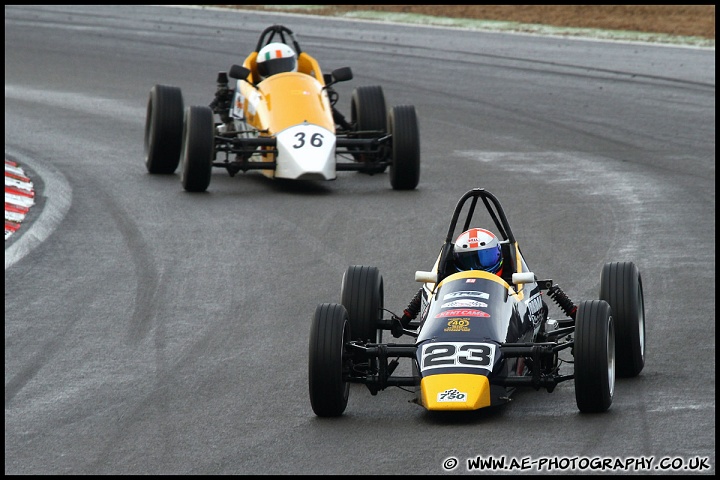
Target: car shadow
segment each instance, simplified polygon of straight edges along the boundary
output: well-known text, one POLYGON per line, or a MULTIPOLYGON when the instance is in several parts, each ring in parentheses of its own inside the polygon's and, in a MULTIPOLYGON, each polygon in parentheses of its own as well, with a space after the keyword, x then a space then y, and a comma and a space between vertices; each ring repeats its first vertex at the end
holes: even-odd
POLYGON ((325 195, 330 194, 334 191, 327 186, 327 181, 298 180, 278 179, 269 178, 261 175, 251 175, 247 178, 255 182, 260 183, 275 192, 282 193, 304 194, 311 195, 325 195))
POLYGON ((432 425, 464 425, 476 423, 482 423, 495 418, 500 417, 507 408, 507 404, 497 406, 484 408, 472 411, 425 411, 421 419, 432 425))

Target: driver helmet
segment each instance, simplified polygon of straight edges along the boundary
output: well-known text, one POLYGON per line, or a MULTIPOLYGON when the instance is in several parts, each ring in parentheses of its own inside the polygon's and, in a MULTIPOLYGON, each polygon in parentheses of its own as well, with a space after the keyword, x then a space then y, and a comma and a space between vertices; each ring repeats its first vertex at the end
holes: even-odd
POLYGON ((473 228, 460 234, 455 241, 453 254, 456 268, 460 271, 471 270, 482 270, 500 275, 502 267, 502 260, 501 249, 497 237, 491 232, 485 229, 479 228, 473 228))
POLYGON ((283 43, 277 42, 266 44, 258 53, 256 61, 259 75, 261 80, 278 73, 287 72, 297 72, 297 61, 295 51, 289 46, 283 43))

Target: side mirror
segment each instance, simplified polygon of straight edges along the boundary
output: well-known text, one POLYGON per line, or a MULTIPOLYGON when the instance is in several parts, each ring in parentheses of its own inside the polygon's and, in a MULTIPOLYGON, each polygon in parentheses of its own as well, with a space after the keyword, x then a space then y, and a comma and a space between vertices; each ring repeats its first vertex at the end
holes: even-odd
POLYGON ((332 71, 330 75, 324 74, 323 78, 325 82, 325 88, 329 87, 334 84, 340 82, 351 80, 353 77, 352 71, 350 67, 342 67, 332 71))
POLYGON ((335 82, 349 81, 353 78, 353 74, 350 67, 342 67, 332 71, 332 76, 335 82))
POLYGON ((437 283, 438 278, 437 274, 433 272, 423 271, 415 271, 415 281, 425 283, 433 283, 433 284, 437 283))
POLYGON ((535 282, 535 274, 532 272, 524 272, 520 273, 512 273, 512 283, 516 285, 531 283, 535 282))
POLYGON ((247 81, 248 78, 251 72, 248 68, 238 65, 232 65, 229 71, 229 77, 239 80, 243 80, 247 81))

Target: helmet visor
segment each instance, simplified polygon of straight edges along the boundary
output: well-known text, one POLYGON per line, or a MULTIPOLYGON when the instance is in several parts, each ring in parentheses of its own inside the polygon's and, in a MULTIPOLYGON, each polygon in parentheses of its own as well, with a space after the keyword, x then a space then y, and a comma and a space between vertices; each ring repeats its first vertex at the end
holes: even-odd
POLYGON ((276 58, 257 63, 258 73, 263 77, 267 77, 278 73, 294 71, 296 66, 296 61, 295 57, 287 57, 285 58, 276 58))
POLYGON ((501 265, 501 258, 500 247, 465 252, 458 254, 458 261, 464 269, 475 270, 484 270, 493 273, 497 272, 501 265))

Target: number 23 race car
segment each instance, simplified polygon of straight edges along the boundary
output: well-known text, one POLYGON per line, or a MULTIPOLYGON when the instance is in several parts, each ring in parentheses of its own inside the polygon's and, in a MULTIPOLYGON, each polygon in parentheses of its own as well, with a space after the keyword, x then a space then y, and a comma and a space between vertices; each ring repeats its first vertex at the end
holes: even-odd
POLYGON ((381 174, 389 168, 390 185, 397 190, 412 190, 418 185, 420 172, 420 152, 419 131, 415 107, 408 105, 395 106, 388 111, 381 86, 363 86, 355 88, 352 94, 350 119, 346 118, 336 107, 339 96, 332 85, 353 79, 352 70, 347 66, 323 74, 316 59, 301 49, 292 31, 281 25, 273 25, 263 31, 254 50, 241 65, 232 65, 229 72, 218 72, 216 96, 208 106, 190 106, 185 109, 182 94, 178 87, 157 84, 151 89, 147 105, 145 136, 145 161, 148 172, 154 174, 172 174, 181 164, 181 181, 185 191, 204 192, 210 184, 212 167, 224 168, 231 176, 250 170, 258 170, 269 178, 296 180, 335 180, 339 171, 356 171, 368 174, 381 174))
POLYGON ((551 393, 559 382, 574 380, 576 404, 580 412, 603 412, 609 409, 613 400, 615 377, 636 377, 645 365, 645 323, 643 290, 640 272, 633 262, 611 262, 604 265, 601 272, 599 298, 573 303, 560 287, 548 279, 539 279, 528 267, 498 199, 485 189, 473 189, 462 196, 455 209, 445 241, 432 270, 416 272, 415 279, 423 285, 403 313, 385 318, 383 279, 376 267, 352 265, 346 271, 342 279, 340 303, 323 303, 317 306, 312 323, 309 345, 309 387, 310 403, 315 414, 322 417, 341 416, 347 407, 350 383, 365 384, 372 395, 391 386, 413 390, 415 402, 430 411, 468 411, 505 404, 518 387, 544 388, 551 393), (479 200, 483 203, 496 230, 503 269, 495 273, 480 269, 459 269, 454 255, 456 227, 462 225, 461 233, 469 230, 479 200), (382 343, 383 331, 390 331, 395 338, 412 336, 414 343, 382 343), (553 300, 566 317, 550 319, 545 298, 553 300), (394 374, 402 359, 410 363, 406 376, 394 374), (465 222, 457 223, 464 211, 465 222))

